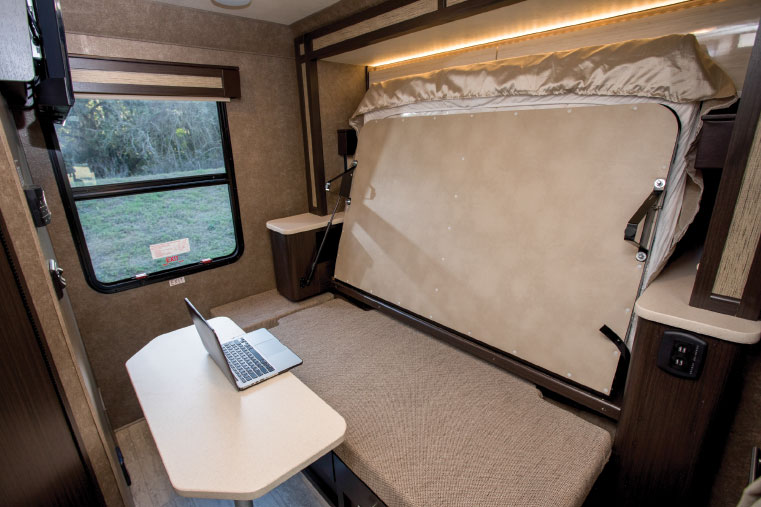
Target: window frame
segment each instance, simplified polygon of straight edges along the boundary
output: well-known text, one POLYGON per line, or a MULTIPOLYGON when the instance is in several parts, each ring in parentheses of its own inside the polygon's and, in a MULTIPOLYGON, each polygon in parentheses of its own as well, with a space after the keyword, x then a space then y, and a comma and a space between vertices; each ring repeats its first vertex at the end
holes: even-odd
MULTIPOLYGON (((233 263, 243 255, 244 243, 227 116, 226 102, 216 101, 225 169, 225 174, 198 175, 183 177, 146 180, 72 188, 66 175, 66 168, 53 122, 49 117, 39 117, 56 181, 85 280, 91 288, 101 293, 110 294, 167 280, 211 269, 233 263), (132 195, 227 184, 230 202, 236 245, 235 250, 229 255, 212 259, 211 262, 204 263, 200 261, 147 274, 141 278, 136 278, 137 273, 128 278, 112 282, 102 282, 97 279, 84 233, 76 206, 77 201, 132 195)), ((177 97, 166 96, 165 100, 171 101, 177 97)), ((105 94, 101 99, 110 100, 105 94)))

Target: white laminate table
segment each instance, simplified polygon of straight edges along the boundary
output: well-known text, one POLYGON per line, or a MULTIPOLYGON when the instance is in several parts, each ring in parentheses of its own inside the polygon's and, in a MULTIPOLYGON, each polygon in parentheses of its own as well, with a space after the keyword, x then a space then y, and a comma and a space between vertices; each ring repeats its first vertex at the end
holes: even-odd
MULTIPOLYGON (((343 441, 346 425, 343 418, 289 371, 241 392, 233 387, 207 354, 194 327, 190 326, 157 337, 127 361, 126 366, 144 414, 173 487, 182 496, 235 500, 236 505, 253 505, 252 500, 266 493, 332 449, 343 441)), ((224 341, 243 332, 228 318, 220 317, 209 321, 224 341)))

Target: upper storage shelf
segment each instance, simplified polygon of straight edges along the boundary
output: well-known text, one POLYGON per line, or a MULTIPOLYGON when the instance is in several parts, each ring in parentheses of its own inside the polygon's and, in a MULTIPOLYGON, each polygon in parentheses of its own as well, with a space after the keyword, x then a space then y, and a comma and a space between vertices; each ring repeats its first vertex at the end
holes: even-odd
POLYGON ((297 38, 297 55, 302 61, 322 59, 340 63, 369 66, 371 82, 452 66, 642 38, 647 38, 676 33, 694 33, 716 61, 731 75, 737 86, 741 87, 760 13, 754 0, 725 0, 720 2, 700 0, 583 0, 572 2, 556 0, 391 0, 297 38))

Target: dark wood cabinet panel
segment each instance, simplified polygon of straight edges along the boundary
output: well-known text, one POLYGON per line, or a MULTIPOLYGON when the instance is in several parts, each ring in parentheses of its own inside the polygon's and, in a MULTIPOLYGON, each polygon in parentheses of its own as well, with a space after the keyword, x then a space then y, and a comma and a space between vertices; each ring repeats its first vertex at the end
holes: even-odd
POLYGON ((308 479, 312 482, 323 497, 332 506, 338 506, 338 501, 333 464, 333 459, 334 453, 330 451, 306 468, 303 471, 308 479))
POLYGON ((385 507, 386 504, 380 500, 368 486, 344 464, 342 460, 334 453, 333 456, 336 484, 338 495, 338 507, 385 507))
POLYGON ((292 301, 299 301, 317 295, 330 289, 334 271, 339 239, 343 228, 343 224, 335 224, 331 228, 317 264, 314 276, 310 286, 300 287, 300 280, 308 275, 309 269, 315 254, 324 236, 325 228, 286 235, 270 230, 272 248, 277 288, 282 295, 292 301))
MULTIPOLYGON (((757 36, 750 58, 741 100, 731 134, 718 192, 694 286, 689 305, 756 321, 761 313, 761 243, 748 232, 736 233, 747 243, 756 246, 748 250, 750 266, 745 283, 738 279, 726 283, 735 290, 727 291, 728 287, 724 287, 721 294, 716 284, 723 258, 727 256, 726 247, 733 244, 738 248, 738 238, 730 239, 730 229, 735 218, 735 211, 746 206, 757 210, 758 199, 741 202, 744 181, 760 171, 758 157, 752 157, 752 148, 761 117, 761 36, 757 36)), ((733 261, 728 266, 728 272, 743 269, 742 263, 730 256, 733 261)))
POLYGON ((306 475, 318 489, 329 503, 335 507, 386 507, 385 503, 350 469, 342 461, 333 451, 327 454, 305 469, 306 475))
POLYGON ((39 337, 25 303, 25 296, 12 264, 2 230, 0 230, 0 292, 2 299, 0 306, 0 340, 3 350, 0 356, 0 433, 0 500, 4 505, 97 505, 103 502, 91 479, 79 450, 44 354, 39 337))
POLYGON ((609 472, 614 472, 617 490, 614 494, 619 505, 703 505, 707 503, 712 479, 720 461, 722 445, 726 437, 739 390, 736 385, 739 357, 743 346, 700 335, 694 335, 708 343, 701 375, 696 379, 678 378, 659 368, 656 363, 663 333, 673 328, 641 319, 638 327, 619 426, 617 430, 609 472))

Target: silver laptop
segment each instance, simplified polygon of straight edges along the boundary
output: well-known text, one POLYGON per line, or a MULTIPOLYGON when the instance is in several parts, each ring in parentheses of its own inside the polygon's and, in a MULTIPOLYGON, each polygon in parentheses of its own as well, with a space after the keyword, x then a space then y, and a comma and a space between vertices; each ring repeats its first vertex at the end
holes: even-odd
POLYGON ((185 298, 186 305, 203 344, 211 357, 232 384, 239 390, 245 389, 302 364, 302 360, 264 328, 236 337, 222 343, 218 335, 187 298, 185 298))

